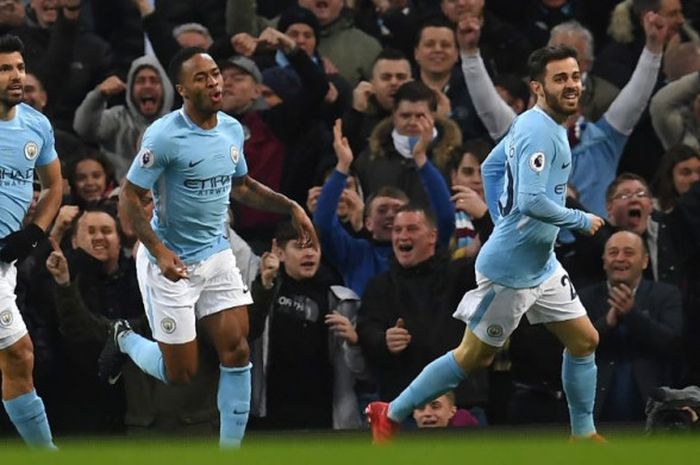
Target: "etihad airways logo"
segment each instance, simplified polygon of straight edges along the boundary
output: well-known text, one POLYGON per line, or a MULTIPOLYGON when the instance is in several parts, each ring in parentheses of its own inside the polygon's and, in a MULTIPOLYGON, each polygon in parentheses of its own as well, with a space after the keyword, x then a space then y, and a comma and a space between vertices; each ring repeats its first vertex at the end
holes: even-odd
POLYGON ((32 183, 34 178, 34 168, 30 168, 22 170, 13 169, 4 167, 0 167, 0 184, 7 186, 12 185, 23 185, 28 183, 32 183))
POLYGON ((204 179, 186 179, 184 182, 184 186, 189 190, 194 191, 195 195, 206 196, 215 195, 228 192, 231 183, 232 177, 231 175, 218 175, 204 179))

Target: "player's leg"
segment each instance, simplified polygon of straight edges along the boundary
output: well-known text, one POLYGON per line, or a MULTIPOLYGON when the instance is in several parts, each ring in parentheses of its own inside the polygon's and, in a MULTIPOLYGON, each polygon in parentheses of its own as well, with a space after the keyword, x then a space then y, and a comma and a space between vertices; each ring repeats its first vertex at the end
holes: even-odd
POLYGON ((531 324, 542 323, 565 345, 562 368, 562 383, 567 399, 570 415, 572 437, 585 437, 597 435, 593 420, 593 412, 595 397, 597 370, 595 363, 595 352, 598 342, 598 333, 591 323, 565 270, 559 265, 557 271, 538 287, 540 295, 528 314, 531 324))
POLYGON ((242 440, 249 417, 251 389, 251 365, 249 361, 249 350, 247 342, 248 326, 248 314, 245 305, 210 315, 202 319, 202 323, 208 332, 216 348, 220 362, 220 375, 217 402, 220 413, 220 446, 225 447, 239 447, 242 440))
POLYGON ((220 361, 220 374, 217 401, 220 414, 220 447, 239 447, 244 435, 250 408, 251 384, 251 369, 247 340, 249 324, 246 305, 253 302, 248 288, 243 282, 232 252, 228 249, 211 257, 203 268, 202 273, 205 278, 205 283, 196 307, 196 312, 214 344, 220 361))
POLYGON ((483 342, 467 327, 462 340, 458 347, 436 359, 425 367, 421 372, 401 394, 389 404, 388 416, 392 421, 399 423, 412 414, 414 409, 451 390, 455 389, 468 373, 476 369, 489 366, 498 348, 483 342))
POLYGON ((16 269, 14 265, 0 262, 0 372, 2 376, 2 397, 5 410, 21 436, 28 446, 55 449, 43 402, 34 389, 33 380, 33 368, 34 362, 33 345, 16 303, 15 289, 16 285, 16 269))
MULTIPOLYGON (((7 347, 3 347, 3 338, 0 337, 0 372, 2 376, 2 396, 4 408, 20 435, 29 446, 42 448, 55 449, 47 417, 42 399, 38 396, 34 388, 32 375, 34 360, 32 342, 25 329, 24 335, 7 347)), ((5 338, 6 344, 10 338, 5 338)))
POLYGON ((455 388, 471 370, 487 366, 491 363, 494 355, 517 325, 521 317, 535 299, 527 292, 496 285, 479 275, 478 280, 478 288, 465 294, 454 316, 465 321, 468 325, 459 347, 428 364, 403 392, 387 406, 382 402, 371 403, 367 408, 375 443, 389 440, 394 433, 396 426, 412 413, 414 409, 422 405, 441 394, 455 388))
POLYGON ((598 333, 586 315, 571 320, 549 323, 545 326, 555 334, 565 347, 562 366, 562 385, 567 398, 570 415, 572 437, 586 437, 596 434, 593 415, 597 377, 597 369, 595 361, 595 352, 598 342, 598 333))
POLYGON ((150 262, 144 248, 140 246, 136 258, 136 264, 138 281, 150 327, 155 341, 147 339, 136 333, 123 321, 119 321, 114 324, 111 335, 100 357, 100 371, 104 378, 115 380, 115 372, 120 373, 120 365, 114 361, 114 354, 127 354, 142 371, 166 383, 182 384, 188 383, 197 371, 198 357, 195 324, 195 305, 201 289, 203 281, 194 268, 191 272, 189 279, 172 282, 162 275, 156 264, 150 262))

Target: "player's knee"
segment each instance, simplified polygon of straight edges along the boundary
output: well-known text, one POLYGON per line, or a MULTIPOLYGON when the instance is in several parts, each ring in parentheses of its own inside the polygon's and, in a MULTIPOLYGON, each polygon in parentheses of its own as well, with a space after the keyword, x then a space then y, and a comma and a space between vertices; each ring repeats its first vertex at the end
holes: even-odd
POLYGON ((195 376, 197 371, 196 367, 178 367, 176 368, 166 369, 169 383, 178 385, 189 384, 195 376))
POLYGON ((9 378, 19 378, 30 377, 33 369, 34 357, 32 343, 22 343, 20 344, 16 344, 8 349, 6 352, 5 367, 3 375, 9 378))
POLYGON ((599 342, 599 336, 598 332, 594 329, 576 341, 574 347, 567 348, 572 355, 582 357, 587 356, 595 352, 599 342))
POLYGON ((243 366, 248 363, 250 355, 249 347, 246 338, 242 338, 239 340, 234 342, 225 350, 220 351, 220 361, 223 366, 230 367, 243 366))

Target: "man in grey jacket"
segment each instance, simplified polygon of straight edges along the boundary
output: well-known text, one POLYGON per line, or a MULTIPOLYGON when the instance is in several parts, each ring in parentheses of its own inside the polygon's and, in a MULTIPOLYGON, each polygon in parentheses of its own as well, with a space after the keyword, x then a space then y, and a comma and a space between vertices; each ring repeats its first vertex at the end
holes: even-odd
POLYGON ((121 179, 126 173, 137 150, 139 140, 145 128, 156 119, 170 111, 173 104, 173 87, 165 72, 155 57, 143 56, 133 61, 128 74, 126 84, 116 76, 112 75, 99 84, 95 89, 88 93, 75 113, 73 125, 76 132, 86 141, 96 143, 114 165, 117 179, 121 179), (107 108, 108 99, 126 91, 126 105, 118 105, 107 108))

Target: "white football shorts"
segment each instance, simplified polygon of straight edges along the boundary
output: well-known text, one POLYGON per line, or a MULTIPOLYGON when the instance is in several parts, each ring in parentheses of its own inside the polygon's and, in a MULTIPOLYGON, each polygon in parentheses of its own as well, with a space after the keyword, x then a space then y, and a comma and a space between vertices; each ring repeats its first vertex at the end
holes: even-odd
POLYGON ((27 329, 17 306, 15 292, 17 271, 15 265, 10 263, 0 262, 0 350, 6 349, 15 343, 27 333, 27 329))
POLYGON ((248 286, 244 284, 231 249, 223 250, 198 263, 187 266, 188 278, 173 282, 165 277, 156 263, 151 262, 145 247, 139 246, 136 258, 137 276, 148 320, 155 340, 169 344, 179 344, 189 342, 196 338, 195 324, 197 320, 224 310, 253 303, 248 286))
POLYGON ((503 346, 508 337, 517 327, 523 315, 527 314, 528 319, 531 324, 549 323, 570 320, 586 315, 586 311, 579 299, 566 271, 559 263, 556 270, 548 279, 536 287, 520 289, 509 288, 496 284, 477 272, 477 288, 466 293, 452 317, 463 320, 475 335, 486 344, 497 347, 503 346))

